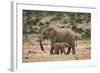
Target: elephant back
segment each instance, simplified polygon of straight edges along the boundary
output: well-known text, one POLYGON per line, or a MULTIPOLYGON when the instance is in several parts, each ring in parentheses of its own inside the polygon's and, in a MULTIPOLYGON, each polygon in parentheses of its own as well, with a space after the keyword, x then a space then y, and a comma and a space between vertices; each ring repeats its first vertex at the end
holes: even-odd
POLYGON ((74 31, 73 31, 69 29, 58 29, 60 30, 56 30, 56 35, 55 35, 57 42, 66 42, 67 41, 68 42, 74 40, 75 40, 75 35, 74 31))

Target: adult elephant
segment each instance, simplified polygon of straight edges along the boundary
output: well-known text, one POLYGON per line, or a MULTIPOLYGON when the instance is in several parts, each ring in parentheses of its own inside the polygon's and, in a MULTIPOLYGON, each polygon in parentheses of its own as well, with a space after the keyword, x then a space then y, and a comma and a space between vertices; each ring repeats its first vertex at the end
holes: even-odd
POLYGON ((75 54, 76 53, 75 48, 75 35, 74 31, 73 31, 70 29, 56 29, 52 27, 50 27, 43 29, 43 30, 40 35, 40 46, 43 52, 44 50, 42 42, 44 39, 50 38, 51 42, 51 45, 50 54, 53 54, 53 49, 54 51, 53 45, 57 42, 65 42, 69 44, 70 46, 69 48, 68 46, 67 54, 70 54, 71 48, 72 50, 72 54, 75 54))

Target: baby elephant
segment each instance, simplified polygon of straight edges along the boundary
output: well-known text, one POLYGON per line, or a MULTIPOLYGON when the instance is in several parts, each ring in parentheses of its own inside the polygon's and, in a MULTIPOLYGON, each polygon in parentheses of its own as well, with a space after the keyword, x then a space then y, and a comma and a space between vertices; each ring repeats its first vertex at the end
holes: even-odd
POLYGON ((62 55, 64 53, 66 56, 67 54, 65 50, 66 47, 70 47, 71 46, 67 43, 62 42, 58 42, 53 45, 54 50, 54 54, 59 54, 60 51, 62 55))

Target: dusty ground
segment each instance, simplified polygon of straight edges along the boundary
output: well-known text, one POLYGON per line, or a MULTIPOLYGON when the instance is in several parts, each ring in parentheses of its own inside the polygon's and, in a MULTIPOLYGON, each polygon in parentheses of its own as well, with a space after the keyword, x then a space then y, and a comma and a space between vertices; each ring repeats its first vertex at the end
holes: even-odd
POLYGON ((44 42, 44 46, 45 52, 42 52, 38 43, 30 42, 24 43, 23 46, 23 62, 34 62, 49 61, 62 61, 67 60, 65 61, 70 60, 81 60, 90 59, 91 57, 91 45, 90 41, 78 41, 78 43, 76 49, 76 55, 71 55, 73 54, 67 55, 63 55, 65 54, 61 55, 62 54, 57 55, 51 55, 49 54, 50 50, 50 45, 48 44, 47 43, 46 41, 46 45, 44 42))

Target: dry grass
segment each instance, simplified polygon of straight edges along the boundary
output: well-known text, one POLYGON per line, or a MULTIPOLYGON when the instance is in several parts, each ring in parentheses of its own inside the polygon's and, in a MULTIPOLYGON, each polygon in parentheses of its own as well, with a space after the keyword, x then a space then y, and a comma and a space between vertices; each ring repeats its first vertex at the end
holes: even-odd
POLYGON ((81 60, 90 59, 91 57, 91 46, 89 41, 78 41, 78 46, 76 48, 76 53, 78 54, 74 55, 70 54, 71 55, 63 55, 65 54, 61 55, 51 55, 49 54, 50 50, 50 45, 46 44, 44 47, 45 51, 45 53, 41 51, 39 44, 37 43, 34 44, 33 42, 33 44, 28 42, 26 43, 24 43, 23 50, 23 62, 36 62, 51 61, 61 61, 76 60, 81 60))

